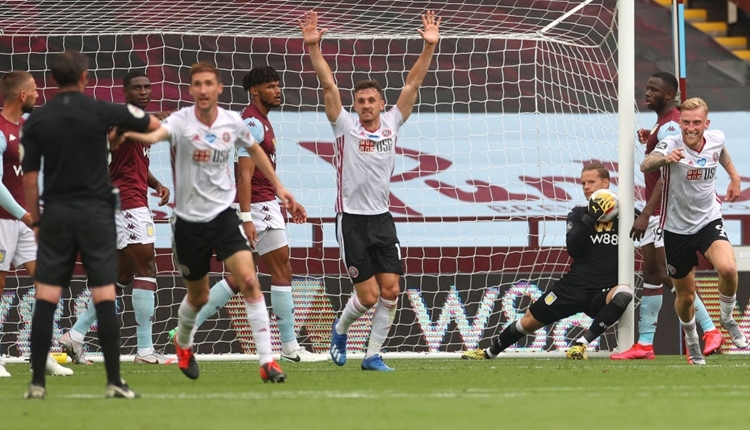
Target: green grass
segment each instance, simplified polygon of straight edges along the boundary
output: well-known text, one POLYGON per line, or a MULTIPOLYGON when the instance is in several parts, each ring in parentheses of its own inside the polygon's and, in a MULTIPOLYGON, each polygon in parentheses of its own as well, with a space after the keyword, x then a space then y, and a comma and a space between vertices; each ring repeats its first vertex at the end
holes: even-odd
POLYGON ((7 365, 14 377, 0 380, 0 429, 103 429, 107 430, 232 429, 486 429, 566 429, 570 428, 635 429, 746 429, 750 425, 744 413, 750 400, 750 360, 746 357, 709 357, 709 366, 688 366, 682 357, 659 356, 656 361, 618 362, 602 359, 575 362, 562 359, 498 359, 490 361, 435 360, 386 360, 398 371, 390 373, 362 372, 356 359, 340 369, 331 363, 283 364, 289 378, 285 384, 263 384, 258 375, 257 362, 202 362, 200 379, 191 382, 174 366, 139 366, 123 363, 123 376, 144 398, 136 400, 104 400, 104 365, 75 366, 75 376, 48 378, 46 399, 40 402, 21 399, 30 379, 27 365, 7 365))

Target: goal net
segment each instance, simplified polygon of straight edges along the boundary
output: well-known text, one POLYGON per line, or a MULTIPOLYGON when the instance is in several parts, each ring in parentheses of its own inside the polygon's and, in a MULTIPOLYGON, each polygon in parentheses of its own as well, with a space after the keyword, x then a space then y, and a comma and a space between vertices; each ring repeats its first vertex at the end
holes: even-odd
MULTIPOLYGON (((90 84, 86 92, 97 98, 123 103, 122 78, 132 68, 146 71, 154 88, 151 110, 173 110, 191 103, 187 71, 195 61, 216 63, 223 75, 222 106, 240 112, 249 101, 240 84, 250 67, 270 64, 282 74, 283 105, 269 115, 278 139, 278 173, 305 208, 311 220, 303 226, 289 225, 296 323, 301 344, 320 354, 328 350, 331 324, 349 298, 353 287, 339 258, 334 226, 335 174, 331 164, 333 134, 323 111, 323 95, 302 43, 296 20, 314 7, 327 33, 321 47, 340 87, 344 104, 350 108, 354 83, 362 79, 377 79, 384 88, 387 106, 394 105, 407 73, 422 49, 419 15, 429 8, 443 17, 442 36, 415 108, 400 137, 390 199, 403 251, 405 274, 396 319, 384 348, 386 353, 451 353, 489 344, 491 338, 516 318, 570 267, 565 247, 565 216, 573 206, 586 203, 578 181, 583 165, 598 160, 609 168, 617 189, 617 0, 409 1, 342 0, 242 2, 224 0, 193 2, 166 1, 110 2, 72 0, 53 2, 13 2, 1 11, 0 70, 27 69, 35 75, 44 103, 57 91, 48 71, 50 57, 70 47, 90 56, 90 84)), ((177 324, 177 308, 186 291, 171 259, 168 219, 172 209, 157 206, 158 198, 149 197, 158 226, 158 301, 154 324, 154 344, 171 354, 166 333, 177 324)), ((197 353, 215 356, 254 355, 255 349, 240 300, 236 298, 197 331, 197 353)), ((0 312, 3 334, 0 352, 18 356, 29 354, 31 281, 20 272, 10 277, 0 312)), ((529 353, 560 352, 592 320, 581 313, 544 328, 509 350, 529 353)), ((66 294, 54 321, 57 338, 83 310, 89 293, 84 278, 78 276, 66 294)), ((117 302, 122 317, 123 355, 135 352, 135 323, 128 288, 117 302)), ((173 186, 167 146, 151 148, 151 170, 162 183, 173 186)), ((368 339, 371 312, 354 324, 349 334, 349 353, 363 352, 368 339)), ((592 345, 592 350, 610 351, 617 345, 612 328, 592 345)), ((90 354, 99 351, 93 330, 87 339, 90 354)), ((222 265, 214 264, 213 282, 224 276, 222 265)), ((274 349, 281 346, 272 314, 274 349)), ((267 291, 269 279, 261 274, 261 281, 267 291)))

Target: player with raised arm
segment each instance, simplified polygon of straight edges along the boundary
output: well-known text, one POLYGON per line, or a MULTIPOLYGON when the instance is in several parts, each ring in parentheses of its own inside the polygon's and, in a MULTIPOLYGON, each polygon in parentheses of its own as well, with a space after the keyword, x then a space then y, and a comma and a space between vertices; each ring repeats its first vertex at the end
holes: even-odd
POLYGON ((748 348, 747 338, 734 319, 732 313, 735 306, 738 277, 734 251, 725 232, 720 202, 715 187, 717 169, 719 165, 728 173, 730 180, 725 199, 733 203, 740 195, 740 177, 725 146, 724 132, 717 130, 709 130, 708 106, 701 98, 690 98, 681 105, 680 120, 681 134, 663 138, 641 164, 641 171, 645 173, 661 169, 664 186, 661 205, 661 226, 664 231, 664 239, 668 271, 676 291, 675 308, 685 335, 685 340, 688 351, 688 361, 692 364, 701 365, 706 363, 700 347, 696 326, 694 301, 696 288, 695 281, 695 268, 698 264, 697 252, 701 253, 714 267, 719 277, 720 321, 737 348, 748 348))
MULTIPOLYGON (((282 343, 281 360, 293 362, 310 362, 327 360, 327 356, 309 352, 297 342, 294 326, 294 306, 292 298, 292 270, 290 262, 288 242, 285 230, 285 219, 271 183, 256 166, 246 149, 241 148, 237 150, 236 171, 237 197, 241 212, 240 216, 252 249, 256 268, 259 257, 266 263, 271 275, 271 305, 276 318, 282 343)), ((243 79, 243 88, 250 94, 251 102, 241 115, 251 134, 268 156, 274 169, 276 168, 276 149, 277 143, 273 127, 267 116, 271 109, 279 107, 281 103, 280 75, 271 66, 258 66, 250 70, 243 79)), ((222 308, 238 291, 236 283, 231 275, 220 281, 211 288, 208 302, 198 314, 195 325, 198 327, 222 308)), ((300 215, 292 219, 297 223, 306 222, 306 214, 302 206, 298 205, 300 215)), ((171 338, 178 332, 174 328, 170 333, 171 338)))
MULTIPOLYGON (((37 245, 34 233, 31 229, 31 215, 26 208, 26 200, 23 188, 23 171, 21 166, 20 131, 24 121, 24 116, 33 110, 37 96, 37 88, 34 77, 26 71, 11 71, 0 77, 0 93, 4 100, 3 110, 0 114, 0 210, 0 248, 2 255, 0 259, 0 298, 5 288, 7 274, 12 263, 17 269, 23 266, 33 279, 36 266, 37 245)), ((73 370, 60 365, 49 356, 45 365, 47 374, 65 376, 74 374, 73 370)), ((0 356, 0 377, 11 377, 0 356)))
POLYGON ((335 364, 342 366, 346 363, 347 336, 350 325, 377 304, 372 320, 372 326, 369 342, 361 370, 392 371, 383 361, 380 353, 394 319, 400 290, 400 278, 403 273, 399 243, 394 222, 389 210, 390 179, 395 165, 395 148, 400 128, 412 113, 419 89, 428 69, 438 42, 440 19, 431 10, 421 16, 423 28, 417 30, 424 41, 424 48, 407 76, 403 88, 395 106, 382 114, 385 104, 380 86, 376 81, 361 81, 354 85, 354 109, 359 117, 354 117, 343 108, 340 94, 330 68, 322 54, 320 44, 326 29, 318 30, 317 13, 311 10, 299 21, 304 43, 308 50, 311 61, 324 92, 325 113, 333 129, 335 139, 333 164, 337 173, 336 230, 342 258, 355 290, 340 316, 333 324, 330 354, 335 364))
MULTIPOLYGON (((644 174, 646 205, 640 215, 636 218, 630 234, 634 240, 639 240, 643 259, 643 271, 644 287, 639 308, 638 340, 629 350, 610 356, 612 360, 655 359, 653 342, 663 298, 663 285, 673 290, 671 279, 667 273, 666 260, 662 230, 659 226, 662 183, 658 170, 644 174)), ((647 156, 652 152, 658 142, 668 136, 680 134, 679 117, 681 111, 675 106, 678 82, 674 75, 666 72, 659 72, 653 74, 648 80, 645 94, 647 107, 657 113, 657 121, 652 130, 642 129, 638 130, 639 141, 646 145, 645 152, 647 156)), ((695 299, 696 319, 704 332, 704 355, 710 355, 722 347, 723 335, 715 326, 707 310, 696 293, 695 299)))
MULTIPOLYGON (((159 206, 166 205, 170 196, 169 189, 161 184, 149 171, 149 147, 138 142, 126 139, 112 154, 109 171, 113 185, 119 189, 121 201, 121 210, 116 216, 118 260, 118 287, 123 288, 133 281, 132 302, 136 322, 137 348, 134 362, 141 364, 170 364, 175 361, 155 351, 153 347, 152 328, 155 304, 156 274, 154 243, 156 239, 153 220, 148 203, 148 188, 154 189, 160 197, 159 206)), ((88 364, 84 351, 84 338, 96 318, 95 308, 90 300, 86 311, 79 316, 72 328, 61 337, 60 342, 76 364, 88 364)), ((146 109, 151 100, 151 81, 143 71, 132 70, 123 77, 123 91, 128 104, 146 109)), ((163 118, 164 114, 160 113, 156 116, 163 118)))
POLYGON ((126 132, 126 137, 148 144, 168 139, 172 145, 175 180, 175 218, 173 224, 173 249, 188 291, 178 310, 178 332, 174 339, 180 369, 188 378, 195 379, 199 377, 199 368, 192 350, 195 322, 200 309, 208 302, 209 290, 208 275, 212 253, 227 266, 243 295, 245 307, 260 361, 260 376, 264 382, 284 382, 286 375, 272 357, 268 311, 255 271, 249 244, 236 210, 232 207, 236 193, 230 172, 230 156, 233 148, 246 148, 256 166, 268 180, 285 207, 295 216, 300 216, 300 211, 292 194, 283 187, 263 149, 255 141, 239 115, 218 106, 218 98, 223 89, 219 70, 211 64, 201 62, 193 65, 190 71, 190 93, 196 104, 183 108, 169 116, 159 130, 146 134, 126 132))
POLYGON ((574 207, 567 217, 566 248, 573 261, 569 271, 528 308, 522 318, 509 324, 492 343, 489 348, 466 351, 462 355, 463 359, 492 359, 525 336, 533 333, 543 327, 580 312, 584 312, 594 319, 590 325, 565 353, 569 359, 587 359, 587 346, 620 318, 634 297, 628 285, 617 285, 618 267, 618 219, 606 220, 606 212, 602 209, 611 206, 612 202, 591 195, 600 190, 609 188, 609 171, 600 162, 584 166, 581 175, 581 182, 585 196, 589 201, 588 207, 574 207))

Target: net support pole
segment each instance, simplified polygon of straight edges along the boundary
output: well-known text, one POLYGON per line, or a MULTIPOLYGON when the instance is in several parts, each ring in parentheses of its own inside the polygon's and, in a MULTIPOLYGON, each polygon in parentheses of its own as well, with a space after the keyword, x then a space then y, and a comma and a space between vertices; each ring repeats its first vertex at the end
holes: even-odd
MULTIPOLYGON (((618 264, 618 283, 627 285, 634 290, 634 244, 628 235, 634 220, 634 150, 633 143, 635 136, 635 63, 634 59, 635 41, 634 31, 635 23, 634 1, 628 0, 619 0, 618 5, 618 119, 619 126, 618 159, 618 184, 620 208, 619 217, 618 264)), ((632 302, 621 318, 618 327, 618 350, 623 351, 631 347, 634 341, 634 307, 632 302)))
POLYGON ((683 0, 673 0, 672 7, 672 25, 673 41, 674 75, 678 78, 679 88, 678 100, 680 103, 685 101, 687 97, 686 82, 686 54, 685 31, 685 17, 684 19, 685 6, 683 0))

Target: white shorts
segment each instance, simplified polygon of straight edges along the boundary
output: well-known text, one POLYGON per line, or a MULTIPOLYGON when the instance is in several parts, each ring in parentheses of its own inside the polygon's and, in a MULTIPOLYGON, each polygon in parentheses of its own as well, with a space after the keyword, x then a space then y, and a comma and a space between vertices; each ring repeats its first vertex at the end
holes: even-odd
POLYGON ((663 230, 659 228, 660 216, 658 215, 653 215, 649 217, 649 223, 648 227, 644 233, 643 237, 639 241, 641 247, 646 245, 653 244, 655 248, 659 248, 664 247, 664 239, 663 230))
POLYGON ((34 233, 29 227, 19 220, 5 219, 0 219, 0 271, 6 272, 10 270, 11 263, 17 268, 27 262, 36 261, 37 257, 37 245, 34 233))
POLYGON ((123 210, 115 215, 116 228, 117 232, 117 249, 121 250, 132 244, 150 244, 155 243, 156 239, 154 225, 150 210, 147 206, 127 210, 123 210))
POLYGON ((253 222, 258 236, 258 242, 255 244, 250 244, 253 252, 257 252, 260 255, 264 255, 288 244, 285 228, 285 221, 282 215, 281 208, 278 201, 271 201, 251 204, 251 210, 253 222))

